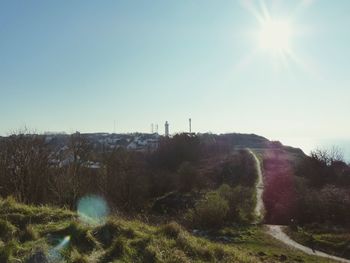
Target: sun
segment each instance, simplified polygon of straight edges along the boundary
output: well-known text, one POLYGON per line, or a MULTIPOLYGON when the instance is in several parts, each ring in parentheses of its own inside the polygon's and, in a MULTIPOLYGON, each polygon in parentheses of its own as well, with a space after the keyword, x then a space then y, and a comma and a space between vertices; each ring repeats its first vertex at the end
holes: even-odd
MULTIPOLYGON (((308 72, 313 72, 312 65, 307 62, 304 57, 300 56, 298 50, 302 45, 301 38, 306 36, 306 33, 310 32, 311 28, 302 24, 298 20, 300 12, 304 12, 308 7, 312 5, 313 1, 301 1, 295 5, 293 9, 287 9, 282 5, 267 6, 266 0, 240 0, 241 5, 256 19, 255 23, 251 23, 252 27, 242 30, 242 36, 247 36, 250 42, 251 50, 244 58, 239 61, 238 68, 245 66, 251 63, 256 59, 261 59, 266 63, 271 63, 275 69, 291 70, 293 65, 299 67, 308 72)), ((268 2, 272 4, 273 0, 268 2)))
POLYGON ((258 43, 260 49, 275 53, 284 53, 291 49, 291 44, 294 32, 293 27, 291 22, 287 20, 280 20, 269 18, 270 19, 263 20, 260 25, 260 30, 258 33, 258 43))

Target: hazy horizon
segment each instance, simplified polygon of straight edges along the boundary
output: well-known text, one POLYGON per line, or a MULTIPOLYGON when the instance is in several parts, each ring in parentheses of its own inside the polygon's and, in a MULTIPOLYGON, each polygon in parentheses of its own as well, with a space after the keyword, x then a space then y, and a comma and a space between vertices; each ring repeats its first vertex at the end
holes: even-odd
MULTIPOLYGON (((334 147, 338 149, 342 152, 345 161, 350 163, 350 139, 344 138, 320 138, 316 139, 312 138, 297 138, 293 137, 289 138, 283 137, 279 138, 269 137, 262 134, 258 134, 253 132, 248 132, 245 134, 255 134, 266 138, 272 141, 279 141, 283 144, 287 146, 291 146, 296 148, 300 148, 305 154, 309 155, 311 151, 319 149, 324 150, 330 150, 334 147)), ((27 130, 29 133, 48 134, 72 134, 76 132, 89 133, 106 133, 115 134, 142 133, 149 133, 152 131, 136 131, 122 132, 114 131, 90 131, 86 132, 78 131, 41 131, 41 132, 27 128, 22 129, 14 130, 5 134, 0 135, 1 136, 7 136, 13 133, 22 132, 27 130)), ((163 127, 159 127, 158 132, 160 135, 164 135, 163 127)), ((243 133, 238 131, 232 131, 230 132, 218 133, 216 134, 233 133, 243 133)), ((193 131, 200 133, 211 133, 211 131, 193 131)), ((183 130, 182 132, 188 132, 188 130, 183 130)), ((171 132, 172 135, 176 133, 171 132)))

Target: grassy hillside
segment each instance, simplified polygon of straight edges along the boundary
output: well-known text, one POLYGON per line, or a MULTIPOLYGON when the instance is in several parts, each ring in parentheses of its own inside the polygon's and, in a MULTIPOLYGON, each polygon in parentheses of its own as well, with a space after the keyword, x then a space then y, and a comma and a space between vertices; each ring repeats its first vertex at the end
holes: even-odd
POLYGON ((258 227, 225 228, 214 233, 206 233, 204 237, 196 237, 176 223, 171 223, 159 226, 151 226, 136 220, 127 220, 116 217, 110 217, 103 225, 95 226, 89 226, 80 222, 76 213, 66 210, 54 208, 29 206, 20 204, 11 199, 0 200, 0 262, 151 262, 278 262, 282 260, 286 262, 321 262, 320 259, 309 257, 284 247, 263 233, 262 229, 258 227))
POLYGON ((318 250, 323 251, 330 254, 346 258, 350 258, 350 229, 347 229, 331 226, 326 227, 325 225, 316 225, 318 224, 301 227, 297 227, 296 229, 289 228, 288 233, 292 238, 298 242, 307 246, 313 247, 318 250))

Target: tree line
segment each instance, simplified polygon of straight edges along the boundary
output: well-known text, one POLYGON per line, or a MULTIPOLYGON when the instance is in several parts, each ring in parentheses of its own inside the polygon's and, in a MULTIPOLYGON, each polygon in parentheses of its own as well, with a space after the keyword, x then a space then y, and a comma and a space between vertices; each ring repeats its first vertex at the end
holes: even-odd
MULTIPOLYGON (((94 194, 99 195, 106 199, 112 209, 129 213, 136 213, 147 209, 150 201, 160 197, 170 192, 186 193, 203 189, 217 189, 224 184, 228 186, 221 191, 228 201, 237 199, 237 192, 242 191, 238 189, 230 195, 227 187, 234 187, 241 184, 248 186, 254 185, 255 172, 248 153, 242 150, 239 154, 231 156, 228 146, 211 139, 207 136, 201 137, 191 134, 178 134, 170 138, 161 138, 157 149, 152 152, 147 151, 143 152, 130 151, 122 147, 100 151, 96 151, 92 144, 84 134, 76 133, 69 136, 68 144, 63 148, 54 146, 47 141, 45 135, 30 134, 25 132, 20 132, 9 136, 0 140, 0 193, 1 197, 12 196, 18 201, 29 204, 52 204, 75 209, 79 199, 84 196, 94 194), (99 164, 99 169, 94 169, 89 166, 92 161, 99 164), (215 159, 219 155, 220 163, 215 159)), ((233 215, 239 212, 227 211, 233 215)))

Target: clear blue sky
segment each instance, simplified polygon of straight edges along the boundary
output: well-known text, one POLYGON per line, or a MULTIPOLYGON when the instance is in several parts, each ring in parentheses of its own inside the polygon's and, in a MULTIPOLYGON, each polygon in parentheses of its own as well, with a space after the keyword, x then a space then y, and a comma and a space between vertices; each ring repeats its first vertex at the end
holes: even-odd
MULTIPOLYGON (((114 119, 117 124, 116 132, 150 131, 150 123, 158 123, 162 132, 165 120, 169 120, 171 132, 187 131, 187 119, 192 118, 194 131, 205 132, 243 132, 260 134, 271 139, 292 140, 314 138, 349 138, 350 88, 349 70, 350 66, 350 0, 265 1, 271 16, 292 19, 297 35, 293 37, 291 45, 300 62, 288 58, 286 63, 266 51, 257 49, 258 45, 252 35, 259 27, 259 23, 246 6, 247 1, 207 1, 203 0, 151 1, 50 1, 42 0, 30 1, 2 0, 0 4, 0 134, 4 135, 11 131, 25 126, 40 132, 49 131, 84 132, 103 131, 112 132, 114 119)), ((257 10, 261 10, 261 1, 251 1, 257 10)))

